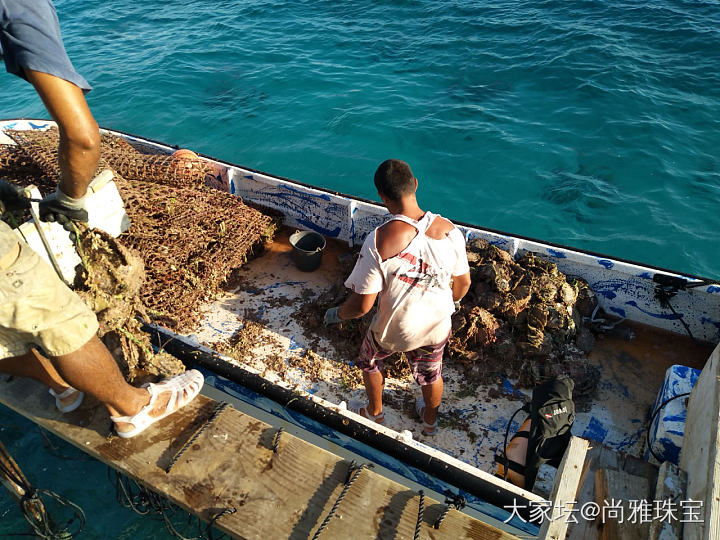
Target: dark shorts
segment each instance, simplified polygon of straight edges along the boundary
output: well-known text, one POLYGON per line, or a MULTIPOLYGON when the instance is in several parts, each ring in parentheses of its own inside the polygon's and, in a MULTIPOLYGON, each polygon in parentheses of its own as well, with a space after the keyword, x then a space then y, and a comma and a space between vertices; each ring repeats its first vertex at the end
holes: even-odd
MULTIPOLYGON (((442 343, 419 348, 405 353, 411 369, 412 375, 416 382, 422 386, 435 383, 441 377, 443 352, 448 340, 449 336, 442 343)), ((383 349, 379 346, 374 337, 371 330, 368 330, 360 348, 359 354, 356 360, 356 366, 368 373, 383 371, 384 367, 383 360, 396 352, 383 349)))
POLYGON ((8 72, 26 79, 23 68, 50 74, 70 82, 87 92, 92 88, 83 77, 76 72, 66 53, 62 40, 56 11, 50 0, 0 0, 0 55, 4 60, 8 72))

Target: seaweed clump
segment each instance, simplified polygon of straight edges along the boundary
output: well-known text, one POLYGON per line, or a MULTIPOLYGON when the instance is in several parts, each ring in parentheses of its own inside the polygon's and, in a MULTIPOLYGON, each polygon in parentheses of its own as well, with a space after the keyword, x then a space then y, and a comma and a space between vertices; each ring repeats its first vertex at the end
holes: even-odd
POLYGON ((162 351, 154 352, 149 335, 142 330, 142 320, 151 320, 139 294, 146 278, 143 260, 138 253, 126 247, 108 234, 98 230, 89 230, 83 226, 78 244, 79 251, 83 258, 83 266, 78 276, 75 289, 88 306, 96 313, 99 324, 98 335, 108 348, 128 380, 140 379, 148 375, 166 376, 184 371, 184 366, 180 360, 162 351))
POLYGON ((597 299, 586 281, 580 278, 568 278, 550 261, 529 252, 516 260, 507 252, 481 239, 469 242, 467 253, 471 271, 471 288, 453 317, 453 330, 447 351, 451 358, 464 367, 469 380, 481 383, 493 383, 504 377, 516 379, 520 386, 531 387, 556 374, 567 373, 575 380, 576 394, 588 394, 595 388, 598 371, 588 363, 587 355, 595 342, 593 336, 583 321, 583 317, 590 317, 597 304, 597 299))

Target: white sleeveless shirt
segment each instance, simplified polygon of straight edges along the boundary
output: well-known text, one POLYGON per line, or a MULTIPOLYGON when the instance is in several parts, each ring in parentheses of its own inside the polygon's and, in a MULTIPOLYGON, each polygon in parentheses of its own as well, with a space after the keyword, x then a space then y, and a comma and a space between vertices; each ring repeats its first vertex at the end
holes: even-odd
POLYGON ((464 237, 456 227, 443 239, 433 239, 424 234, 438 215, 427 212, 420 220, 416 221, 403 215, 395 215, 388 221, 399 220, 408 223, 417 229, 417 235, 398 255, 382 261, 376 245, 377 228, 365 238, 357 263, 344 285, 359 294, 379 293, 378 309, 371 326, 375 339, 383 349, 395 351, 409 351, 425 346, 439 344, 447 338, 451 329, 451 317, 454 307, 450 282, 452 277, 466 274, 469 270, 464 237))

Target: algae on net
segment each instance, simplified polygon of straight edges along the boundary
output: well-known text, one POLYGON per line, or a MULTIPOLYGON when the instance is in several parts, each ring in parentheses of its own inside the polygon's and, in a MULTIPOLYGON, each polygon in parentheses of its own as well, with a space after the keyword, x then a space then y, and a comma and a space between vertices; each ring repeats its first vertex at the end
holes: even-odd
MULTIPOLYGON (((131 227, 116 240, 98 232, 81 231, 79 246, 83 252, 84 268, 78 291, 99 316, 101 335, 130 381, 146 374, 168 375, 185 369, 179 361, 164 353, 155 354, 139 319, 158 322, 179 331, 188 330, 198 322, 201 302, 217 293, 223 281, 257 249, 273 239, 276 220, 245 204, 232 194, 211 189, 203 184, 213 169, 208 161, 180 159, 144 145, 140 150, 118 136, 103 134, 101 138, 101 157, 99 168, 114 168, 114 179, 131 221, 131 227)), ((4 131, 16 145, 0 145, 0 173, 22 186, 34 184, 47 193, 53 190, 60 176, 58 161, 58 130, 53 128, 45 131, 4 131)))
POLYGON ((167 376, 183 372, 185 367, 180 360, 162 351, 155 354, 148 334, 142 330, 142 321, 150 320, 139 293, 146 278, 143 261, 137 252, 127 248, 111 236, 101 231, 82 229, 78 245, 83 261, 83 267, 78 276, 75 290, 98 317, 99 327, 98 335, 108 348, 128 381, 143 379, 148 375, 167 376))

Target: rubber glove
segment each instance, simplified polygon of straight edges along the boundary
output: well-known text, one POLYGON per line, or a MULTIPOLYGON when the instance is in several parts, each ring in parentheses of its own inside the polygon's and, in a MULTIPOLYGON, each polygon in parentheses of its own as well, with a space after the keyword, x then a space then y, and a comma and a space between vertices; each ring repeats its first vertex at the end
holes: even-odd
POLYGON ((4 210, 11 211, 29 207, 30 202, 23 193, 23 188, 21 187, 6 181, 0 179, 0 204, 4 210))
POLYGON ((337 324, 343 321, 338 314, 339 307, 336 306, 328 309, 325 314, 323 322, 326 327, 332 325, 337 324))
POLYGON ((88 222, 88 214, 85 208, 85 197, 77 199, 70 197, 63 192, 58 187, 55 192, 45 197, 39 204, 39 216, 42 221, 54 222, 58 222, 67 230, 72 230, 71 220, 84 222, 88 222))

